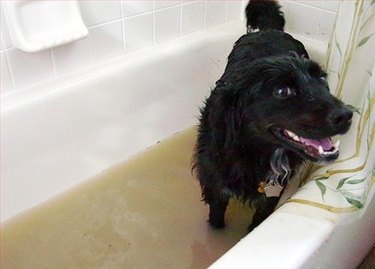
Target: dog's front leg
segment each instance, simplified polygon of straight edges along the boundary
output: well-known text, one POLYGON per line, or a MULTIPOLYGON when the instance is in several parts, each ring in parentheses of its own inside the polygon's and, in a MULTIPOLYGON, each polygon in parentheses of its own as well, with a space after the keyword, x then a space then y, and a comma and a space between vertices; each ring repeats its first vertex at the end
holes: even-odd
POLYGON ((225 222, 224 220, 225 216, 225 212, 229 202, 229 197, 221 192, 219 191, 206 188, 204 194, 204 199, 209 206, 209 219, 208 221, 212 227, 217 229, 225 227, 225 222))
POLYGON ((249 225, 248 230, 250 232, 255 228, 269 216, 274 210, 278 202, 280 197, 270 197, 263 200, 262 199, 262 204, 257 207, 251 224, 249 225))
POLYGON ((216 201, 209 204, 209 211, 210 209, 209 216, 209 222, 212 227, 217 228, 221 228, 225 227, 225 223, 224 219, 225 217, 225 213, 228 203, 229 198, 225 201, 224 201, 221 199, 220 201, 216 201))

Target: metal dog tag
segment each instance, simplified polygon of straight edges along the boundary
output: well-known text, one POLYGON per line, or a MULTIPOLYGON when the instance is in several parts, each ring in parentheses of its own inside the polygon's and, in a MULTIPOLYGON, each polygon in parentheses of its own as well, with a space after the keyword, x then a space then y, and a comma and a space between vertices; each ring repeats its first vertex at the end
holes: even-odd
POLYGON ((275 184, 270 184, 265 186, 264 189, 264 193, 265 193, 267 197, 279 197, 281 193, 284 188, 283 186, 277 183, 275 184))

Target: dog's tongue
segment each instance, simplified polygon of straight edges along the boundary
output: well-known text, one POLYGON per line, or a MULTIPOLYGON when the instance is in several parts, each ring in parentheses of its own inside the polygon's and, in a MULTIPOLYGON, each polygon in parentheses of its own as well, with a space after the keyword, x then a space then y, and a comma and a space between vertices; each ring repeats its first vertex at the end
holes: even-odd
POLYGON ((330 150, 333 146, 332 142, 330 138, 315 139, 311 139, 300 137, 300 141, 306 145, 310 145, 316 147, 314 148, 319 148, 319 146, 322 146, 323 149, 327 151, 328 150, 330 150))

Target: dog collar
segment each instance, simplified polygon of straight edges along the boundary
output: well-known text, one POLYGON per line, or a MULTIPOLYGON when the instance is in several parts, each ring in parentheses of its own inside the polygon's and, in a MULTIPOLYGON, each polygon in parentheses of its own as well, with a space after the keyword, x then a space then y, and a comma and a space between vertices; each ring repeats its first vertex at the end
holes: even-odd
POLYGON ((282 191, 284 188, 284 186, 283 186, 277 182, 275 183, 267 183, 264 181, 263 181, 259 183, 258 187, 258 191, 259 193, 263 193, 267 196, 265 197, 280 197, 280 195, 282 191))

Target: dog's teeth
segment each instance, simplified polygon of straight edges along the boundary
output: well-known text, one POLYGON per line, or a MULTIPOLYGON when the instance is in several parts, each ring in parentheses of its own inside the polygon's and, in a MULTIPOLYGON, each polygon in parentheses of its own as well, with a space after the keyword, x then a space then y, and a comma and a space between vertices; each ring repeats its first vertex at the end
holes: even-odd
POLYGON ((340 145, 340 140, 338 140, 334 145, 335 149, 338 149, 340 145))
POLYGON ((290 131, 286 130, 285 131, 288 135, 289 137, 294 138, 296 136, 298 136, 294 133, 290 131))
POLYGON ((318 149, 320 154, 324 154, 324 151, 322 145, 321 147, 320 145, 318 149))
POLYGON ((300 138, 296 135, 292 137, 293 139, 294 140, 298 142, 300 142, 300 138))
POLYGON ((286 132, 289 136, 293 138, 295 136, 296 136, 293 132, 286 130, 286 132))

